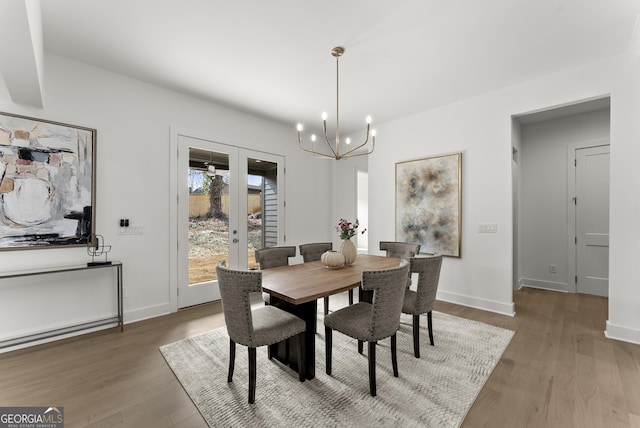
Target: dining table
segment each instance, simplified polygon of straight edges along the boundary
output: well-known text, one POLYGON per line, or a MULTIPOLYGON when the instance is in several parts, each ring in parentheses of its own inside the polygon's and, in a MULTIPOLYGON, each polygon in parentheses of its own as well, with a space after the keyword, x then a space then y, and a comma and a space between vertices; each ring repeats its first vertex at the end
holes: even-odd
MULTIPOLYGON (((382 256, 363 254, 359 254, 353 264, 337 268, 330 268, 317 261, 278 267, 262 270, 262 290, 270 295, 270 304, 294 314, 304 320, 306 325, 304 366, 306 379, 313 379, 315 375, 315 339, 318 313, 317 300, 355 288, 360 286, 363 271, 387 269, 397 267, 401 259, 382 256)), ((270 346, 271 355, 297 371, 297 348, 288 342, 281 342, 270 346)))

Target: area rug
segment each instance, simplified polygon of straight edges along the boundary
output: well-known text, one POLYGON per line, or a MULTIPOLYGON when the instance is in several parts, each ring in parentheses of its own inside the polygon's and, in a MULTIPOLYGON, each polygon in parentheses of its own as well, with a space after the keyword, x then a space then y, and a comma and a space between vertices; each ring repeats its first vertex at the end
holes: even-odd
POLYGON ((421 359, 413 357, 411 316, 403 315, 401 328, 397 335, 399 378, 393 378, 389 339, 379 342, 377 352, 377 397, 369 396, 367 353, 358 354, 356 341, 337 332, 333 333, 333 375, 325 374, 325 347, 322 309, 320 304, 318 331, 316 337, 316 379, 299 382, 296 372, 274 360, 268 361, 265 347, 258 348, 256 402, 248 405, 248 359, 246 347, 237 346, 233 383, 227 383, 229 343, 226 327, 160 347, 161 353, 208 424, 213 427, 276 427, 281 426, 304 427, 459 427, 461 423, 513 336, 513 331, 437 312, 433 313, 435 347, 429 344, 425 318, 421 327, 421 359))

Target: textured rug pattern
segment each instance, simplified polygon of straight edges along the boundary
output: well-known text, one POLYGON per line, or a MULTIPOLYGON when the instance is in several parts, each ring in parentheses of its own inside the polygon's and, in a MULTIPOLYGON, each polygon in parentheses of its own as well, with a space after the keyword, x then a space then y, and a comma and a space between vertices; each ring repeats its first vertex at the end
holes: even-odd
MULTIPOLYGON (((421 318, 421 359, 413 357, 411 317, 403 315, 401 328, 397 336, 399 378, 393 378, 389 339, 379 342, 377 350, 377 398, 369 395, 367 356, 358 354, 356 341, 337 332, 333 333, 333 375, 325 374, 325 347, 322 308, 319 304, 318 333, 316 337, 316 378, 302 383, 297 380, 297 373, 277 362, 267 360, 266 347, 258 348, 256 404, 247 404, 248 384, 248 359, 246 347, 237 346, 234 379, 232 383, 227 383, 229 348, 228 336, 224 328, 162 346, 160 350, 169 365, 210 426, 261 426, 265 427, 284 426, 311 427, 349 426, 458 427, 513 336, 513 331, 437 312, 433 313, 435 346, 429 346, 426 317, 421 318)), ((332 299, 331 309, 336 305, 332 299)))

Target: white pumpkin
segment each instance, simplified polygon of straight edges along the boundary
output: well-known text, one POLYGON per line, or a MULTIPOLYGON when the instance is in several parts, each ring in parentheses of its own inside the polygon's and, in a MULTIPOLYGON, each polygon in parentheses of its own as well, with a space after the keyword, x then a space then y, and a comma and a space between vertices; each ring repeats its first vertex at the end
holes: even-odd
POLYGON ((342 253, 338 251, 330 250, 322 254, 321 258, 321 262, 326 266, 331 268, 342 267, 345 263, 345 258, 342 253))

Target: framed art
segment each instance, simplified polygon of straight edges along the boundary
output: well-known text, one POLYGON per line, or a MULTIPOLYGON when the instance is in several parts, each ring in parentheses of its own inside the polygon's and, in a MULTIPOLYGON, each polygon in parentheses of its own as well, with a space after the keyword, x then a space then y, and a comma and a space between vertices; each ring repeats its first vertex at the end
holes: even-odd
POLYGON ((79 246, 86 246, 95 234, 95 164, 96 130, 82 127, 0 112, 0 250, 28 249, 79 246))
POLYGON ((460 257, 461 251, 461 192, 462 152, 448 154, 396 163, 396 241, 421 244, 420 253, 438 253, 444 256, 460 257))

